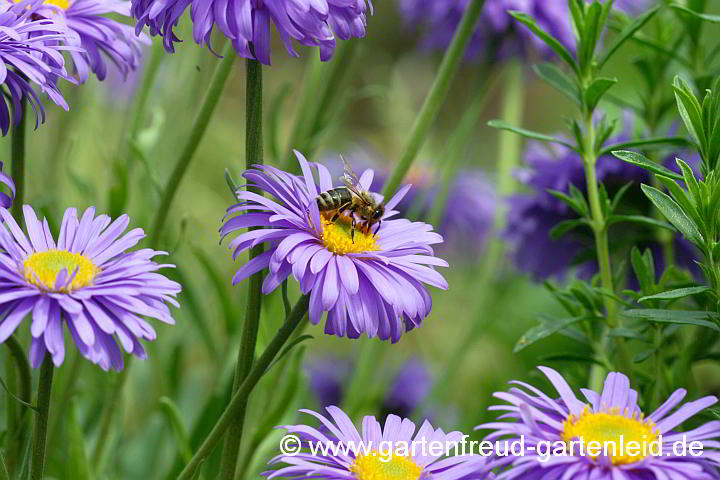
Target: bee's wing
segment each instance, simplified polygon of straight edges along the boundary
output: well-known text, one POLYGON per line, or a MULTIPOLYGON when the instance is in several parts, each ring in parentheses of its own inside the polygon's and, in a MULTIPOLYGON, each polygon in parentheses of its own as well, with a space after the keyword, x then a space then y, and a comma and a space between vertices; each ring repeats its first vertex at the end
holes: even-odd
POLYGON ((345 159, 345 158, 341 156, 343 162, 344 168, 344 173, 341 179, 348 187, 352 186, 358 189, 360 183, 357 176, 352 168, 349 164, 345 159))

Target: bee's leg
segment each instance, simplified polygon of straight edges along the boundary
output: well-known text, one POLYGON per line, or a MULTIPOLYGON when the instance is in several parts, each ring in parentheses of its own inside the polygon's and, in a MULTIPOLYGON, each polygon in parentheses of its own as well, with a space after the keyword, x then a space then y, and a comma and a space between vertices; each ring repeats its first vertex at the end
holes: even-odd
POLYGON ((354 214, 352 218, 351 233, 351 240, 353 244, 354 242, 354 236, 356 228, 356 220, 354 214))
POLYGON ((377 224, 377 227, 373 233, 373 237, 375 237, 380 228, 382 221, 383 220, 379 220, 377 224))

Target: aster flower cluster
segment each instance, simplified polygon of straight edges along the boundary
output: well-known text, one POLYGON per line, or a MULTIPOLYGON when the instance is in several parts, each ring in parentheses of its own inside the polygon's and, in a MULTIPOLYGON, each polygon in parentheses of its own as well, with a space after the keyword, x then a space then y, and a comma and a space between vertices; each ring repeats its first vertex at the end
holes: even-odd
POLYGON ((344 40, 365 35, 366 23, 366 13, 373 7, 364 0, 320 0, 309 2, 298 2, 291 0, 280 0, 265 2, 241 0, 132 0, 132 14, 138 20, 137 33, 146 25, 150 28, 150 34, 163 36, 165 48, 170 52, 174 52, 174 43, 180 41, 173 32, 185 10, 190 8, 193 25, 193 39, 197 44, 211 46, 212 29, 217 28, 231 41, 238 55, 257 60, 268 66, 271 62, 271 26, 274 25, 289 54, 297 56, 293 42, 312 47, 319 47, 321 60, 329 60, 332 56, 337 38, 344 40))
POLYGON ((38 367, 48 352, 56 366, 62 365, 65 355, 65 328, 83 356, 104 369, 123 369, 123 355, 118 343, 128 353, 144 359, 147 355, 140 339, 152 341, 157 336, 154 329, 142 316, 148 316, 169 324, 175 323, 166 303, 178 306, 174 298, 181 289, 180 285, 157 273, 159 269, 173 266, 154 263, 152 257, 165 253, 146 249, 129 252, 144 236, 142 229, 136 228, 123 235, 129 224, 128 216, 124 215, 113 221, 106 215, 95 216, 95 208, 88 208, 79 220, 74 208, 66 209, 56 242, 46 219, 40 221, 31 207, 26 205, 23 209, 27 234, 23 232, 5 207, 0 209, 3 225, 0 229, 0 275, 3 280, 0 295, 0 310, 5 315, 0 325, 0 342, 4 342, 18 327, 28 314, 32 316, 30 355, 31 365, 38 367))
MULTIPOLYGON (((406 186, 385 203, 385 211, 373 233, 352 228, 353 219, 345 215, 335 220, 320 212, 316 199, 319 193, 333 189, 330 172, 323 165, 315 164, 319 180, 316 184, 311 167, 302 155, 296 152, 303 174, 300 178, 269 166, 258 166, 245 172, 244 176, 251 184, 274 198, 270 200, 250 191, 238 190, 236 196, 240 203, 228 209, 228 217, 220 232, 223 237, 245 228, 266 227, 245 232, 230 242, 234 257, 255 245, 266 243, 268 250, 239 269, 232 281, 237 283, 266 268, 270 270, 261 288, 264 294, 270 293, 291 275, 299 282, 302 292, 310 295, 309 318, 313 324, 319 323, 327 311, 326 333, 344 337, 357 338, 363 333, 396 342, 406 332, 420 325, 431 309, 432 301, 425 284, 446 290, 448 282, 433 268, 447 266, 447 262, 434 256, 432 246, 442 242, 442 237, 425 223, 393 218, 398 212, 394 209, 410 188, 406 186)), ((370 190, 374 174, 372 170, 366 170, 359 179, 361 189, 370 190)))
MULTIPOLYGON (((566 1, 529 0, 496 0, 487 2, 467 50, 467 57, 474 58, 483 55, 502 60, 510 57, 529 54, 535 52, 545 57, 550 56, 551 51, 545 43, 527 29, 515 22, 508 11, 521 11, 530 15, 535 19, 538 26, 556 38, 571 51, 575 49, 575 39, 569 19, 569 11, 566 1)), ((410 27, 422 29, 422 46, 430 50, 446 50, 469 4, 469 0, 436 0, 431 2, 423 0, 398 0, 400 11, 405 21, 410 27)), ((650 1, 646 0, 637 1, 618 1, 613 5, 616 9, 631 13, 637 13, 647 7, 650 1)))

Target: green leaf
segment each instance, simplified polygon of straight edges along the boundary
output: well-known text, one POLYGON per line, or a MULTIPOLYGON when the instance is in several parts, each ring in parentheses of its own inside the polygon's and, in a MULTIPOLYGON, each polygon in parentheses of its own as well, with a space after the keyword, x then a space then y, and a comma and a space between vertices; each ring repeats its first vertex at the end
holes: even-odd
POLYGON ((598 69, 602 68, 607 61, 616 53, 619 48, 639 30, 659 11, 660 7, 656 6, 638 17, 618 34, 609 45, 603 55, 598 62, 598 69))
POLYGON ((171 399, 167 397, 160 397, 159 402, 160 409, 164 413, 174 435, 178 450, 185 462, 189 462, 193 455, 188 432, 185 426, 182 415, 179 409, 171 399))
POLYGON ((70 401, 69 412, 66 412, 67 416, 69 450, 69 454, 67 464, 67 478, 75 480, 90 480, 94 477, 92 477, 90 464, 88 460, 84 436, 80 425, 77 418, 77 411, 76 402, 74 399, 70 401))
POLYGON ((655 228, 661 228, 670 230, 674 230, 673 226, 665 222, 652 218, 639 215, 611 215, 607 221, 608 225, 624 222, 636 223, 655 228))
POLYGON ((633 362, 636 363, 642 363, 655 353, 657 350, 656 348, 652 348, 643 351, 639 353, 633 357, 633 362))
POLYGON ((516 19, 525 25, 541 40, 545 43, 557 54, 559 58, 566 62, 575 72, 579 71, 577 64, 569 52, 560 41, 539 27, 531 16, 521 11, 509 11, 508 13, 516 19))
POLYGON ((574 324, 583 319, 583 317, 571 317, 573 318, 555 319, 544 319, 541 324, 534 327, 529 330, 519 339, 514 348, 513 353, 516 353, 526 348, 536 342, 540 340, 548 337, 574 324))
POLYGON ((613 337, 627 338, 639 340, 644 340, 646 339, 645 335, 641 332, 633 329, 627 328, 619 327, 608 330, 608 336, 613 337))
POLYGON ((622 312, 624 315, 631 318, 638 318, 654 322, 681 325, 693 325, 706 327, 716 331, 720 332, 720 327, 715 323, 720 318, 719 314, 703 311, 666 310, 662 309, 633 309, 622 312), (715 320, 715 322, 709 320, 710 319, 715 320))
POLYGON ((653 187, 643 184, 641 187, 643 191, 658 209, 686 238, 697 246, 701 246, 704 242, 702 235, 693 221, 689 219, 677 203, 666 194, 653 187))
POLYGON ((667 188, 670 195, 673 199, 680 207, 687 216, 697 224, 701 224, 701 220, 697 212, 697 208, 693 199, 689 197, 688 192, 681 187, 677 182, 662 175, 657 175, 657 179, 667 188))
POLYGON ((572 220, 566 220, 559 223, 552 228, 550 232, 550 235, 552 239, 556 240, 560 238, 570 231, 581 226, 585 226, 589 224, 586 219, 574 219, 572 220))
POLYGON ((581 104, 580 93, 573 79, 566 74, 558 67, 551 63, 542 63, 532 66, 535 73, 549 84, 565 95, 579 105, 581 104))
POLYGON ((601 23, 602 11, 601 4, 593 2, 587 10, 585 18, 585 26, 582 32, 578 55, 581 69, 584 71, 587 66, 591 65, 600 31, 602 27, 601 23))
POLYGON ((654 266, 652 262, 652 254, 649 258, 642 254, 637 247, 633 246, 630 257, 633 270, 643 292, 649 291, 653 288, 655 281, 654 266))
POLYGON ((643 297, 638 300, 642 302, 650 300, 671 300, 681 298, 706 292, 710 290, 709 286, 699 286, 697 287, 693 287, 681 288, 667 291, 653 295, 643 297))
POLYGON ((37 413, 38 412, 37 407, 29 403, 24 401, 15 395, 8 388, 4 381, 0 376, 0 385, 5 391, 11 399, 26 407, 31 409, 37 413))
POLYGON ((662 175, 677 180, 683 180, 682 176, 672 171, 661 165, 656 163, 639 153, 621 150, 619 151, 612 151, 612 154, 619 159, 626 162, 637 166, 656 174, 662 175))
POLYGON ((575 362, 588 363, 592 363, 602 365, 602 362, 595 358, 573 353, 558 353, 556 354, 552 354, 540 356, 537 359, 543 362, 548 361, 575 362))
POLYGON ((10 480, 10 478, 2 452, 0 452, 0 480, 10 480))
POLYGON ((651 150, 664 149, 670 147, 687 147, 693 145, 686 138, 680 137, 661 137, 657 138, 651 138, 628 141, 608 146, 599 151, 599 155, 604 155, 612 153, 616 150, 622 150, 630 148, 636 148, 644 150, 651 150))
POLYGON ((671 3, 670 7, 684 13, 689 14, 698 19, 712 23, 720 23, 720 15, 707 14, 698 12, 681 5, 675 3, 671 3))
POLYGON ((502 130, 510 131, 525 137, 545 142, 560 144, 576 151, 577 151, 575 147, 569 143, 561 139, 547 135, 525 129, 511 125, 501 120, 492 120, 487 123, 490 127, 502 130))
POLYGON ((674 78, 673 87, 679 112, 688 131, 699 146, 705 151, 707 143, 703 120, 702 108, 690 86, 681 77, 677 76, 674 78))
POLYGON ((701 194, 699 185, 690 166, 686 162, 676 157, 676 163, 680 168, 683 174, 684 181, 696 204, 702 200, 702 196, 701 194))
POLYGON ((617 78, 598 77, 591 83, 585 92, 585 100, 586 104, 590 110, 594 110, 598 103, 608 90, 618 82, 617 78))

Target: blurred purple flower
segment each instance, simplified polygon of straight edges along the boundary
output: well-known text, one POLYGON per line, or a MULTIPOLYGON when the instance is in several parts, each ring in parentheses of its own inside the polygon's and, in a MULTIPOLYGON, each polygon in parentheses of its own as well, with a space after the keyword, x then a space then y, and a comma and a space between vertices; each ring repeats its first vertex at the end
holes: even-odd
MULTIPOLYGON (((515 10, 527 13, 535 19, 539 27, 552 35, 571 51, 575 50, 575 39, 572 29, 566 0, 494 0, 487 1, 467 50, 467 56, 472 59, 482 55, 491 55, 493 59, 504 59, 515 56, 525 56, 534 51, 544 57, 551 56, 551 49, 528 29, 512 18, 508 12, 515 10)), ((422 47, 431 50, 446 50, 471 0, 398 0, 400 11, 405 21, 410 27, 422 29, 422 47)), ((632 13, 642 9, 651 0, 626 0, 615 2, 615 8, 632 13)))
POLYGON ((59 16, 63 19, 69 30, 77 34, 76 41, 69 44, 81 48, 81 50, 71 52, 75 73, 81 83, 87 82, 91 70, 101 82, 106 78, 108 70, 106 58, 125 76, 139 66, 142 53, 142 45, 149 45, 151 40, 143 33, 135 34, 134 28, 111 17, 112 15, 130 18, 130 2, 123 0, 48 0, 38 14, 48 18, 59 16))
POLYGON ((332 357, 316 358, 307 365, 311 391, 317 400, 319 405, 324 408, 331 405, 338 405, 342 404, 344 398, 346 387, 346 381, 350 376, 352 372, 352 362, 347 359, 332 357))
POLYGON ((156 272, 162 268, 174 266, 154 263, 152 257, 166 253, 147 249, 128 251, 144 237, 143 229, 137 228, 123 235, 129 223, 129 218, 126 214, 113 221, 106 215, 95 216, 95 207, 88 208, 79 220, 75 208, 66 209, 56 243, 46 220, 40 221, 31 207, 27 205, 23 207, 27 236, 6 209, 0 208, 3 224, 0 228, 0 275, 3 279, 0 295, 0 309, 4 314, 0 327, 0 343, 10 337, 25 318, 30 314, 30 359, 33 367, 38 368, 48 352, 56 366, 62 365, 65 357, 65 328, 67 328, 80 354, 105 370, 123 368, 123 355, 118 342, 126 352, 141 358, 148 357, 140 339, 151 341, 157 336, 155 330, 142 316, 151 317, 172 325, 174 321, 167 304, 179 306, 174 298, 181 289, 180 285, 156 272))
POLYGON ((167 52, 174 52, 174 43, 180 41, 173 31, 183 13, 190 7, 193 26, 193 38, 196 43, 210 46, 213 29, 217 27, 232 43, 238 55, 257 60, 268 66, 271 62, 271 26, 274 25, 290 55, 298 56, 293 46, 294 41, 306 46, 319 47, 322 60, 330 60, 336 45, 336 38, 347 40, 353 37, 364 37, 366 29, 366 11, 372 11, 372 4, 367 0, 315 0, 303 2, 292 0, 275 0, 262 2, 253 0, 132 0, 132 14, 138 21, 136 31, 140 32, 145 25, 149 26, 152 35, 162 35, 167 52))
MULTIPOLYGON (((421 404, 426 400, 433 382, 431 374, 426 363, 418 358, 411 358, 405 362, 399 370, 395 372, 380 409, 383 417, 389 414, 394 414, 399 416, 410 417, 421 404)), ((342 404, 345 397, 348 381, 351 377, 353 363, 348 359, 333 357, 317 358, 307 365, 307 369, 309 373, 311 390, 319 405, 323 407, 342 404)))
MULTIPOLYGON (((516 268, 531 275, 536 281, 554 277, 563 278, 576 262, 579 276, 587 278, 597 271, 596 260, 583 259, 582 253, 593 251, 594 241, 590 232, 580 228, 573 230, 556 240, 550 237, 551 230, 562 221, 579 218, 566 203, 550 194, 548 189, 567 193, 572 184, 586 195, 587 191, 583 161, 580 155, 566 147, 531 142, 525 152, 526 168, 517 172, 518 180, 530 189, 528 193, 516 195, 509 199, 509 206, 506 235, 513 249, 512 256, 516 268)), ((637 184, 650 181, 646 171, 607 154, 599 158, 596 165, 598 182, 602 182, 611 194, 630 181, 637 184)), ((696 256, 691 246, 678 236, 676 242, 676 261, 678 265, 689 269, 694 273, 700 272, 693 260, 696 256)), ((638 188, 631 188, 622 202, 632 204, 635 210, 644 213, 649 212, 650 204, 638 188)), ((626 115, 625 129, 607 142, 612 144, 631 140, 632 123, 626 115)), ((652 241, 639 244, 654 251, 657 272, 661 273, 665 269, 657 242, 652 241)), ((677 169, 674 163, 675 155, 670 155, 665 162, 667 167, 677 169)))
POLYGON ((407 361, 395 375, 383 403, 383 412, 386 414, 394 414, 403 417, 410 417, 415 411, 426 399, 429 394, 433 382, 431 374, 425 362, 417 358, 412 358, 407 361))
POLYGON ((42 101, 34 90, 36 86, 56 104, 68 111, 68 106, 56 85, 58 78, 67 78, 62 52, 70 49, 62 45, 68 42, 72 34, 65 25, 52 19, 38 19, 35 14, 42 5, 42 0, 33 0, 17 3, 6 1, 0 3, 0 56, 2 63, 0 70, 0 83, 4 86, 0 103, 0 130, 6 136, 11 124, 18 124, 22 118, 21 100, 26 97, 29 106, 35 113, 35 127, 44 122, 45 114, 42 101))

